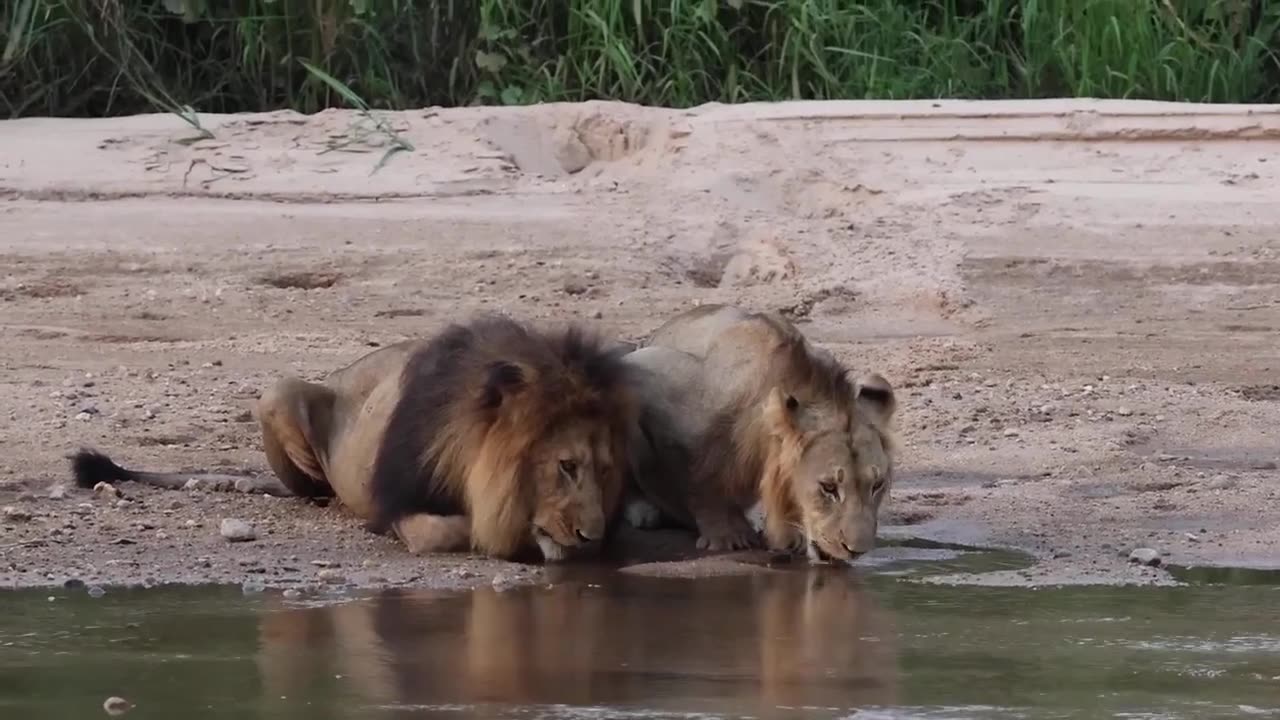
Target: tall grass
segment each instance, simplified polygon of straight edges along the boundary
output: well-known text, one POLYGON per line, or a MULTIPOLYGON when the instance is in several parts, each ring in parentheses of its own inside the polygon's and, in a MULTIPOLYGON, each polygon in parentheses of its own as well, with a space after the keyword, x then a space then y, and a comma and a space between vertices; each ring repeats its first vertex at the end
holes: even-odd
POLYGON ((1280 3, 1264 0, 8 0, 0 5, 0 114, 95 116, 187 107, 216 112, 293 108, 305 112, 344 104, 343 97, 302 63, 311 63, 356 92, 372 109, 605 98, 671 106, 794 98, 888 98, 1089 96, 1248 102, 1280 100, 1280 3))

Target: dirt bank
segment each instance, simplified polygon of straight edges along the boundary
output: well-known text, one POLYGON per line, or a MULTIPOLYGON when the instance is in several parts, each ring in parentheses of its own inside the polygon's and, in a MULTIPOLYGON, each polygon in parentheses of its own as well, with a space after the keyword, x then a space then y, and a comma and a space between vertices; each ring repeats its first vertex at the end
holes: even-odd
POLYGON ((368 536, 344 513, 295 500, 122 488, 125 499, 68 488, 65 454, 81 444, 97 445, 127 465, 266 471, 249 408, 262 387, 282 371, 315 377, 379 345, 433 330, 449 319, 479 310, 503 310, 531 318, 589 318, 633 340, 692 303, 728 301, 783 311, 853 366, 881 371, 901 389, 902 462, 886 532, 1026 548, 1045 561, 1035 570, 991 582, 1153 580, 1160 574, 1127 565, 1131 548, 1154 547, 1170 562, 1280 566, 1280 236, 1280 108, 1053 101, 807 103, 710 107, 678 111, 609 104, 415 111, 395 114, 391 122, 414 146, 371 174, 385 150, 344 112, 202 117, 216 138, 195 142, 180 120, 162 115, 96 121, 26 120, 0 123, 0 418, 0 585, 197 580, 467 584, 522 576, 518 567, 468 557, 411 559, 389 540, 368 536), (227 516, 256 525, 258 540, 232 545, 218 534, 227 516))

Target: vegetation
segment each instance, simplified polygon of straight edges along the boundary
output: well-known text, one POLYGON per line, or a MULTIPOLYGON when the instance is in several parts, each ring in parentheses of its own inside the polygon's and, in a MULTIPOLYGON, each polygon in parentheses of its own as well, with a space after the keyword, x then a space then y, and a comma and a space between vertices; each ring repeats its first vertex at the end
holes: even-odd
POLYGON ((602 98, 672 106, 795 98, 1008 98, 1055 96, 1125 97, 1197 101, 1258 102, 1280 100, 1280 3, 1261 0, 7 0, 0 4, 0 116, 103 116, 169 109, 200 129, 195 113, 293 109, 305 112, 350 104, 345 87, 374 109, 602 98))

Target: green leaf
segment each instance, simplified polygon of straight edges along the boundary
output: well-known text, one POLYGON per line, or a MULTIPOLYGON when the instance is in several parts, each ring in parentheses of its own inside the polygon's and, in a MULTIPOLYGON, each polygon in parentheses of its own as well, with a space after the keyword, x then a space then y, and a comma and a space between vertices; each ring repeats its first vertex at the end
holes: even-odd
POLYGON ((368 111, 368 106, 356 93, 343 83, 306 60, 299 58, 299 62, 308 72, 328 85, 349 103, 361 110, 368 111))
POLYGON ((506 57, 499 53, 491 53, 483 51, 477 51, 475 61, 477 67, 484 71, 498 74, 507 63, 506 57))
POLYGON ((34 4, 34 0, 21 0, 14 15, 11 19, 9 36, 4 49, 3 56, 0 56, 0 62, 8 65, 17 55, 19 46, 34 4))
POLYGON ((518 105, 522 101, 524 94, 523 89, 518 86, 506 86, 501 93, 501 101, 506 105, 518 105))

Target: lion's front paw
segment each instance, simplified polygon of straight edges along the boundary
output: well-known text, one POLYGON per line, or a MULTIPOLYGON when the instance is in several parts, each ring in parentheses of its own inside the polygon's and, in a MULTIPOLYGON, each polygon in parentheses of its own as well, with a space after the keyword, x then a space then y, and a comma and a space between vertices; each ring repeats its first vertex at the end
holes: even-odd
POLYGON ((748 549, 759 545, 759 536, 750 527, 734 530, 727 529, 719 532, 701 534, 697 541, 697 548, 701 550, 718 551, 732 551, 748 549))
POLYGON ((649 529, 657 527, 661 520, 661 514, 659 509, 646 499, 639 498, 628 501, 624 509, 624 516, 630 526, 639 529, 649 529))

